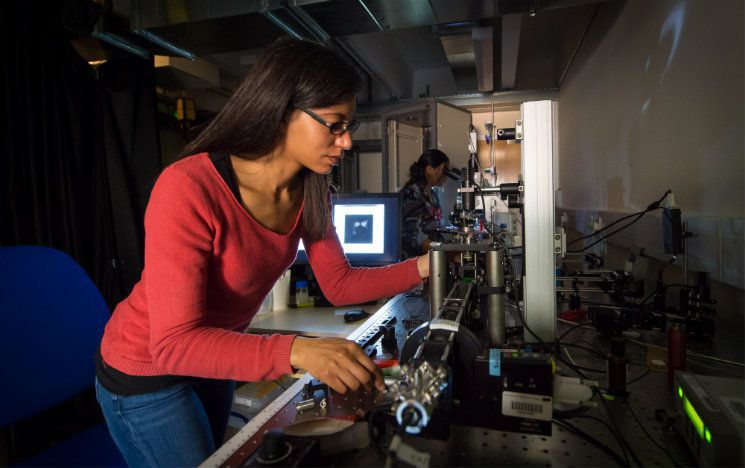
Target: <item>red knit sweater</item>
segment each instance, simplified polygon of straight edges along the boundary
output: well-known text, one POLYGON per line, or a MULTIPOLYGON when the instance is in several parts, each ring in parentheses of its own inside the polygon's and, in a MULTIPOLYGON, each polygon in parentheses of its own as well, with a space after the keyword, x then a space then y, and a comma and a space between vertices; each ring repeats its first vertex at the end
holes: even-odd
MULTIPOLYGON (((242 333, 279 276, 293 263, 303 231, 300 213, 291 232, 283 235, 268 230, 253 219, 237 200, 206 154, 199 154, 184 159, 165 169, 155 184, 145 215, 145 266, 141 278, 129 296, 118 305, 106 327, 101 346, 102 357, 107 364, 129 375, 149 376, 165 374, 251 381, 273 379, 291 371, 290 352, 294 335, 262 336, 242 333)), ((380 268, 352 268, 346 259, 332 225, 325 240, 313 242, 303 238, 312 268, 326 297, 336 305, 362 302, 393 295, 411 288, 421 282, 415 259, 380 268)))

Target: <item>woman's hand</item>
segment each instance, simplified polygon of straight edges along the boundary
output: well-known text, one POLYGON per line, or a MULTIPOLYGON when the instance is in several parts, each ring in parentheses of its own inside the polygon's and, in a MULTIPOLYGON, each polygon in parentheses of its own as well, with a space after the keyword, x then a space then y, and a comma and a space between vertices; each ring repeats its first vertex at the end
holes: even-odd
POLYGON ((427 252, 430 250, 431 244, 431 240, 428 238, 422 242, 421 247, 422 252, 427 252))
POLYGON ((332 388, 339 393, 344 393, 348 390, 356 391, 363 386, 370 388, 373 383, 380 392, 385 390, 382 372, 355 342, 349 340, 337 338, 314 338, 296 337, 291 348, 290 362, 292 366, 306 371, 332 388))
POLYGON ((417 265, 420 276, 423 280, 428 278, 430 274, 429 267, 429 251, 427 254, 417 257, 417 265))

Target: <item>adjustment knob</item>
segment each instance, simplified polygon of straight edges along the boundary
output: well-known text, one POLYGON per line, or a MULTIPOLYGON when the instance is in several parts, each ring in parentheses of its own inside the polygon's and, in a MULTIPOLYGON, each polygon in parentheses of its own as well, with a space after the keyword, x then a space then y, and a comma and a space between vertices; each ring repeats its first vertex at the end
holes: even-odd
POLYGON ((291 445, 285 441, 284 432, 280 429, 274 429, 269 431, 265 434, 261 448, 256 460, 263 464, 274 464, 286 458, 291 453, 291 445))

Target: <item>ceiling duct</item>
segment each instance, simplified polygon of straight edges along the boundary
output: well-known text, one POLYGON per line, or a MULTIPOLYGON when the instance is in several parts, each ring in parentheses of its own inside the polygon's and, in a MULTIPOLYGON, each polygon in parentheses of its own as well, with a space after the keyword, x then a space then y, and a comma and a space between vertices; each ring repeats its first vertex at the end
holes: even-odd
POLYGON ((501 74, 501 56, 500 41, 498 40, 493 27, 485 27, 481 28, 472 28, 472 38, 477 82, 479 91, 484 92, 488 92, 496 90, 500 88, 501 74))
POLYGON ((515 88, 520 37, 522 21, 522 15, 518 14, 501 16, 501 89, 506 90, 511 90, 515 88))
POLYGON ((154 65, 158 82, 162 86, 174 89, 188 90, 220 87, 220 71, 216 66, 202 59, 189 60, 185 58, 156 55, 154 58, 154 65))
MULTIPOLYGON (((372 99, 407 98, 418 95, 439 96, 458 93, 547 88, 556 87, 570 63, 597 7, 604 0, 240 0, 170 0, 166 1, 125 0, 113 3, 114 11, 103 16, 95 33, 99 39, 143 56, 166 55, 204 59, 216 67, 224 90, 230 92, 253 64, 258 53, 278 38, 286 35, 314 39, 342 49, 371 78, 369 91, 372 99)), ((193 75, 194 80, 158 73, 170 82, 186 81, 191 86, 214 83, 212 75, 193 75)), ((179 67, 173 75, 187 72, 179 67)))

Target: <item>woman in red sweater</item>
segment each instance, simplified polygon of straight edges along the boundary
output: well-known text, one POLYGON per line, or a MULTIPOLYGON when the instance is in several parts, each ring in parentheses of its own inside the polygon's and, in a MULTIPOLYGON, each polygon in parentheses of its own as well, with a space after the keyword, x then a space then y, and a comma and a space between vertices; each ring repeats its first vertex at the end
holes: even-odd
POLYGON ((285 335, 261 336, 242 333, 277 279, 293 262, 302 238, 312 267, 326 298, 337 305, 357 303, 394 295, 420 283, 429 273, 426 255, 382 268, 350 268, 330 220, 328 174, 352 145, 351 134, 359 125, 353 118, 360 79, 355 69, 335 51, 310 41, 280 40, 265 50, 228 103, 183 154, 189 155, 164 170, 155 184, 145 215, 145 268, 131 294, 117 306, 107 326, 97 357, 97 395, 112 435, 130 466, 193 465, 203 462, 223 441, 235 382, 273 379, 301 368, 341 393, 364 386, 384 389, 381 372, 355 343, 340 339, 313 339, 285 335))

